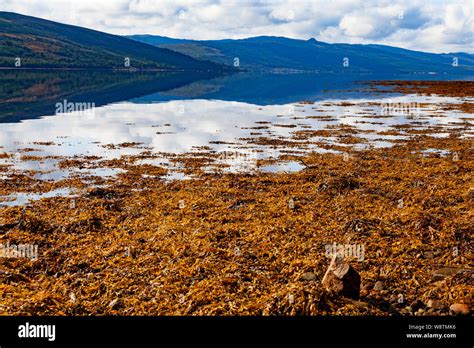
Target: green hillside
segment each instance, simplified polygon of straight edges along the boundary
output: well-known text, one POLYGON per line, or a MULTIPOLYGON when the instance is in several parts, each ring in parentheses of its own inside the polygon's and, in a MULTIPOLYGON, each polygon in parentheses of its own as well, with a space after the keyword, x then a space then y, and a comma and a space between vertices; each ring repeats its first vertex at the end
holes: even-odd
POLYGON ((7 12, 0 12, 0 67, 15 67, 15 58, 21 58, 21 68, 77 68, 114 69, 126 67, 126 58, 130 58, 130 67, 142 69, 215 70, 222 69, 221 65, 201 60, 197 60, 183 54, 166 49, 152 46, 122 37, 84 28, 63 24, 28 16, 7 12))

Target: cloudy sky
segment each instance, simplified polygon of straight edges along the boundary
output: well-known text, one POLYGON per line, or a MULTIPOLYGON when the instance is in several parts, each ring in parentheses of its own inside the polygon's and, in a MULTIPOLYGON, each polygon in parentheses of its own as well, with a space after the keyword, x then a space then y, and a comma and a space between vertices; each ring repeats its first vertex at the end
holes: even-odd
POLYGON ((252 0, 52 0, 1 0, 0 11, 11 11, 95 29, 115 34, 152 34, 179 38, 206 39, 241 38, 262 35, 284 36, 303 39, 315 38, 325 42, 375 43, 433 52, 457 52, 461 51, 474 53, 474 17, 473 0, 252 0))

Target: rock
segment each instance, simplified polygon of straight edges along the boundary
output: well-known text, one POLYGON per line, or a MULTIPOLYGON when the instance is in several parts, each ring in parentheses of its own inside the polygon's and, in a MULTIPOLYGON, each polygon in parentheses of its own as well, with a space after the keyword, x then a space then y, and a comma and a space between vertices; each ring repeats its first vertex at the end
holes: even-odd
POLYGON ((335 254, 323 278, 322 283, 324 287, 327 291, 335 294, 357 299, 360 295, 360 276, 349 264, 345 263, 335 254))
POLYGON ((300 279, 304 281, 313 281, 317 279, 317 275, 315 273, 311 272, 307 272, 303 274, 300 279))
POLYGON ((468 305, 467 304, 458 303, 451 305, 449 309, 451 315, 467 315, 470 313, 470 309, 468 305))
POLYGON ((384 290, 384 286, 382 281, 377 281, 374 286, 373 289, 373 290, 378 291, 384 290))
POLYGON ((427 303, 427 307, 432 309, 435 310, 439 310, 444 308, 444 306, 442 302, 437 300, 432 300, 430 299, 427 303))
POLYGON ((445 267, 447 268, 443 268, 436 270, 437 271, 433 272, 432 279, 435 281, 437 281, 445 279, 447 277, 449 277, 457 275, 457 274, 462 272, 462 269, 457 268, 453 267, 445 267))

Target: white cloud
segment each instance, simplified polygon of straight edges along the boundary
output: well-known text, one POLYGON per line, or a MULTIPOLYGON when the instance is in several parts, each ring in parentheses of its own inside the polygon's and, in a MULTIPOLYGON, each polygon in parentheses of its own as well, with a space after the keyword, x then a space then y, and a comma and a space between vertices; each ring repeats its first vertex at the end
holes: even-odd
POLYGON ((205 39, 241 38, 260 35, 271 35, 307 39, 314 37, 322 41, 333 42, 366 43, 388 44, 407 48, 437 52, 462 51, 474 53, 474 33, 473 2, 469 0, 435 0, 428 2, 421 0, 333 0, 165 0, 56 0, 52 1, 28 0, 2 0, 0 10, 16 12, 121 35, 130 34, 153 34, 180 38, 205 39))
POLYGON ((359 37, 369 37, 375 32, 377 28, 377 24, 375 18, 367 15, 347 15, 342 18, 339 24, 339 28, 343 31, 345 35, 359 37))

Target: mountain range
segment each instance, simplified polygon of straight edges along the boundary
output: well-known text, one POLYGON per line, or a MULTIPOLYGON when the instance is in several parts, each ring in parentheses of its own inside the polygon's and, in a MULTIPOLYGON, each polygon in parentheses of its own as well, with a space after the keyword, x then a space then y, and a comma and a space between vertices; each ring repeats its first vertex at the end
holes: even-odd
POLYGON ((72 69, 99 69, 109 70, 131 68, 146 70, 181 71, 254 71, 277 72, 316 72, 397 73, 427 73, 470 74, 474 72, 474 55, 465 53, 434 54, 381 45, 341 44, 337 43, 333 44, 322 42, 315 39, 302 40, 279 37, 263 36, 236 40, 232 39, 199 41, 148 35, 134 35, 124 37, 10 12, 0 12, 0 68, 49 68, 72 69), (22 66, 15 66, 18 57, 22 66))
POLYGON ((202 41, 175 39, 167 37, 148 35, 134 35, 126 37, 134 40, 185 54, 194 58, 232 66, 237 62, 241 69, 256 70, 286 70, 332 72, 346 71, 386 73, 440 72, 452 73, 469 71, 474 72, 474 55, 465 53, 438 54, 421 52, 383 45, 341 44, 331 44, 319 41, 313 38, 308 40, 302 40, 279 37, 264 36, 235 40, 228 39, 224 40, 202 41))

